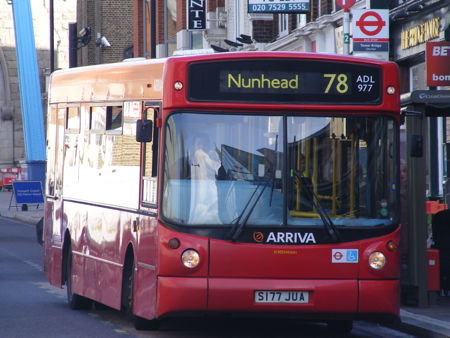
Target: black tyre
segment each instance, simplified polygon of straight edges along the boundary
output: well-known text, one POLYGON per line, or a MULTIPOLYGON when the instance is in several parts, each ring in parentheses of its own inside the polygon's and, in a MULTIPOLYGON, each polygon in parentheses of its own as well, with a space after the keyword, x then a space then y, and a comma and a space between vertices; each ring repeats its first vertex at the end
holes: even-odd
POLYGON ((134 326, 136 330, 157 330, 159 327, 159 323, 158 319, 148 320, 141 317, 133 315, 134 284, 135 275, 134 262, 134 258, 128 258, 124 268, 122 284, 122 310, 133 322, 134 326))
POLYGON ((42 217, 38 222, 36 225, 36 232, 37 242, 41 245, 43 245, 43 224, 44 218, 42 217))
POLYGON ((73 257, 71 248, 69 246, 68 250, 66 268, 66 281, 67 301, 71 309, 78 310, 86 310, 92 308, 92 300, 76 294, 72 293, 72 261, 73 257))
POLYGON ((337 320, 335 321, 329 321, 328 324, 328 330, 331 332, 341 334, 347 334, 351 332, 353 327, 353 321, 351 320, 337 320))

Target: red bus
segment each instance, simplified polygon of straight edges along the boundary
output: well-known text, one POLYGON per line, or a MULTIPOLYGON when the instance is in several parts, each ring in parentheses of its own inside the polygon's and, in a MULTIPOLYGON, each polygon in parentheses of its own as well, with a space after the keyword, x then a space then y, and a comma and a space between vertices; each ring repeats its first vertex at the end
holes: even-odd
POLYGON ((55 72, 51 78, 48 115, 46 201, 44 235, 44 270, 51 284, 61 287, 66 284, 68 304, 73 308, 87 308, 95 301, 130 314, 137 328, 156 328, 161 319, 170 316, 214 313, 270 315, 281 314, 325 322, 334 329, 350 331, 354 319, 394 319, 399 317, 399 132, 400 114, 398 69, 395 63, 333 55, 275 52, 249 52, 176 57, 77 68, 55 72))

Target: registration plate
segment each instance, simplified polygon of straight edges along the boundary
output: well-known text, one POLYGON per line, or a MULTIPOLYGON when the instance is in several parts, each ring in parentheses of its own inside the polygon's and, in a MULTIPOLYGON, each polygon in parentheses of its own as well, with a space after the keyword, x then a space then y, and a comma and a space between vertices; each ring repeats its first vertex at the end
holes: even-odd
POLYGON ((263 290, 255 291, 255 302, 258 303, 308 303, 309 299, 309 293, 305 291, 279 291, 263 290))

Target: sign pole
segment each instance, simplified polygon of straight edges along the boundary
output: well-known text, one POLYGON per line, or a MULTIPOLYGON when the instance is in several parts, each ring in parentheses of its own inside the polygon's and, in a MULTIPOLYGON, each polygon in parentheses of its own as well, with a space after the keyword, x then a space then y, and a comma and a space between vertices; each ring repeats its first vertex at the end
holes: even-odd
POLYGON ((345 55, 349 55, 350 53, 350 47, 349 49, 350 43, 350 8, 355 4, 356 0, 336 0, 336 4, 341 8, 342 8, 344 13, 343 18, 343 54, 345 55))
POLYGON ((343 45, 343 54, 345 55, 349 55, 350 47, 349 49, 350 37, 350 12, 349 8, 344 8, 343 27, 343 40, 344 38, 343 45))

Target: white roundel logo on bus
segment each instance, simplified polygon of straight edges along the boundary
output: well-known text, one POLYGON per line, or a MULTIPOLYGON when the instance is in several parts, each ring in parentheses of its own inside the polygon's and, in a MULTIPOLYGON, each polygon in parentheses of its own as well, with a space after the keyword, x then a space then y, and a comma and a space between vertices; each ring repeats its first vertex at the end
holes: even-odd
POLYGON ((264 238, 264 234, 261 232, 254 232, 253 235, 253 240, 258 243, 259 243, 263 242, 264 238))
POLYGON ((340 252, 338 251, 333 254, 333 258, 336 260, 341 260, 343 258, 343 254, 340 252))

